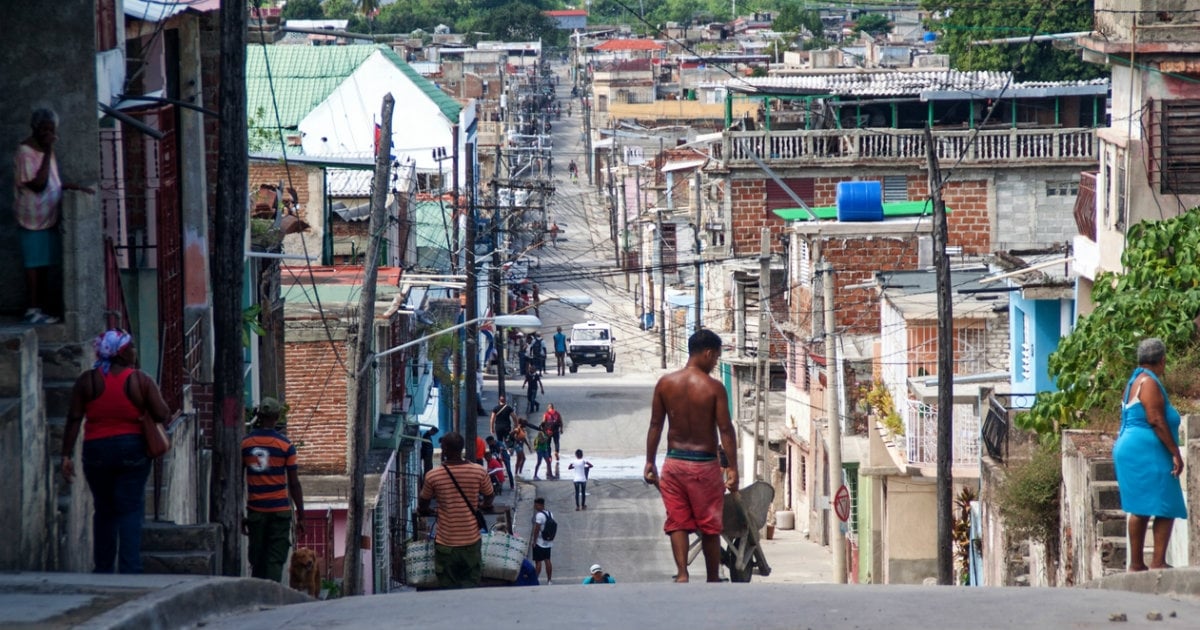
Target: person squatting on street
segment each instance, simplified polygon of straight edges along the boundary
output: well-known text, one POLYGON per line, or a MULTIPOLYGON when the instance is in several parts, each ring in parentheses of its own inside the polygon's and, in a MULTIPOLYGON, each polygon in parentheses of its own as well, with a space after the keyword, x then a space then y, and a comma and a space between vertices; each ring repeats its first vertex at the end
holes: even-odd
POLYGON ((722 383, 710 376, 721 355, 721 338, 710 330, 702 329, 693 334, 688 341, 689 358, 685 367, 661 378, 656 385, 653 396, 651 420, 648 432, 644 480, 660 489, 667 515, 663 530, 669 535, 677 570, 675 582, 689 582, 687 564, 689 532, 700 531, 708 582, 719 582, 720 536, 723 530, 723 497, 725 490, 736 491, 738 486, 736 433, 729 415, 726 391, 722 383), (667 426, 667 452, 661 476, 655 465, 656 454, 666 421, 667 426), (723 481, 718 446, 722 447, 728 462, 723 481))
POLYGON ((73 386, 63 439, 61 472, 65 481, 71 483, 76 473, 72 459, 81 426, 84 434, 82 453, 83 473, 94 501, 93 526, 93 560, 95 573, 142 573, 141 540, 145 501, 145 485, 151 469, 141 418, 148 413, 156 423, 164 424, 169 421, 170 411, 158 387, 150 377, 136 368, 137 354, 131 335, 122 330, 112 329, 97 337, 94 344, 97 359, 92 368, 80 375, 73 386))
POLYGON ((573 473, 574 490, 575 496, 576 511, 587 510, 586 499, 587 494, 586 488, 590 470, 594 465, 584 458, 582 449, 575 450, 575 460, 568 467, 573 473))
POLYGON ((276 398, 263 398, 256 412, 257 426, 242 441, 241 448, 247 491, 247 510, 242 522, 242 533, 248 536, 248 557, 253 577, 281 582, 283 570, 292 542, 293 523, 297 537, 304 532, 302 517, 304 509, 303 495, 298 475, 297 454, 294 445, 275 428, 282 409, 276 398))
POLYGON ((481 532, 475 514, 476 509, 490 510, 494 499, 493 487, 484 469, 463 459, 464 438, 459 432, 451 431, 440 438, 443 462, 426 476, 426 481, 419 494, 418 513, 425 516, 437 516, 435 543, 435 571, 440 588, 466 588, 478 586, 482 578, 481 532), (435 498, 438 505, 436 512, 430 506, 435 498), (484 500, 479 504, 480 494, 484 500))

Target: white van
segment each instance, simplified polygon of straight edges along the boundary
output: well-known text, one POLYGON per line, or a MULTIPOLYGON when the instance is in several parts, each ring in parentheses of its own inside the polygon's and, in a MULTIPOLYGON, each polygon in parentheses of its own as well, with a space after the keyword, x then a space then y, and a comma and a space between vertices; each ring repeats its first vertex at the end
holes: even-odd
POLYGON ((569 369, 571 373, 576 373, 580 365, 598 366, 603 365, 609 373, 613 372, 616 358, 615 340, 611 326, 608 324, 589 321, 582 324, 577 324, 573 326, 568 344, 568 353, 571 362, 569 369))

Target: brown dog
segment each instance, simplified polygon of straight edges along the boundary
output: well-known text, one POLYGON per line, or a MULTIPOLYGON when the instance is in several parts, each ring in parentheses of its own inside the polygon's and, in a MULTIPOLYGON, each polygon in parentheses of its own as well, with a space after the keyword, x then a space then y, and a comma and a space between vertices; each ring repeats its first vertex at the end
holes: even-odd
POLYGON ((292 555, 290 569, 290 588, 307 593, 316 599, 320 592, 320 579, 318 562, 316 553, 310 548, 296 548, 292 555))

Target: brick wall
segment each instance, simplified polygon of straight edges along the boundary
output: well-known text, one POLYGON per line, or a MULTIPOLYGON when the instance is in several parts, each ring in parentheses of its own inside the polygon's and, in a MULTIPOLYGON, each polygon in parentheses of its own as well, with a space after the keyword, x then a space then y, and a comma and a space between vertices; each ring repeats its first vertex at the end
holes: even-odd
POLYGON ((285 189, 289 186, 295 186, 300 207, 298 214, 301 219, 307 221, 308 210, 310 205, 310 197, 308 168, 292 164, 287 168, 282 162, 257 162, 250 162, 249 171, 249 190, 251 195, 256 194, 260 185, 265 183, 275 185, 282 181, 285 189), (291 173, 290 181, 288 173, 290 167, 291 173))
MULTIPOLYGON (((948 245, 963 247, 963 254, 987 254, 993 250, 992 231, 989 209, 989 184, 987 180, 951 180, 943 189, 943 201, 951 211, 947 218, 948 228, 948 245)), ((929 194, 927 177, 923 175, 909 175, 909 198, 915 200, 927 198, 929 194)))
POLYGON ((286 399, 289 405, 288 436, 297 446, 300 473, 305 474, 344 474, 346 470, 347 429, 346 425, 348 396, 346 374, 337 357, 346 358, 345 341, 338 341, 337 355, 329 340, 284 344, 287 374, 286 399))
POLYGON ((903 238, 891 237, 825 240, 821 251, 834 266, 835 288, 836 323, 842 334, 880 334, 880 308, 875 290, 862 288, 850 289, 844 287, 873 281, 874 273, 881 270, 911 270, 916 268, 918 261, 918 236, 914 234, 903 238))

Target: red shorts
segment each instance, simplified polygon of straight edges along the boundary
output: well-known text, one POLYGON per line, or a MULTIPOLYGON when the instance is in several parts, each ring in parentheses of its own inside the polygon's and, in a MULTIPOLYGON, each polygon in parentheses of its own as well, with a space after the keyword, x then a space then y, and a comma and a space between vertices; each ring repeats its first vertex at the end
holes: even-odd
POLYGON ((667 457, 663 464, 659 486, 667 514, 663 530, 668 534, 675 531, 699 531, 703 534, 717 535, 723 532, 723 499, 725 491, 724 480, 719 462, 715 460, 703 462, 690 461, 667 457))

